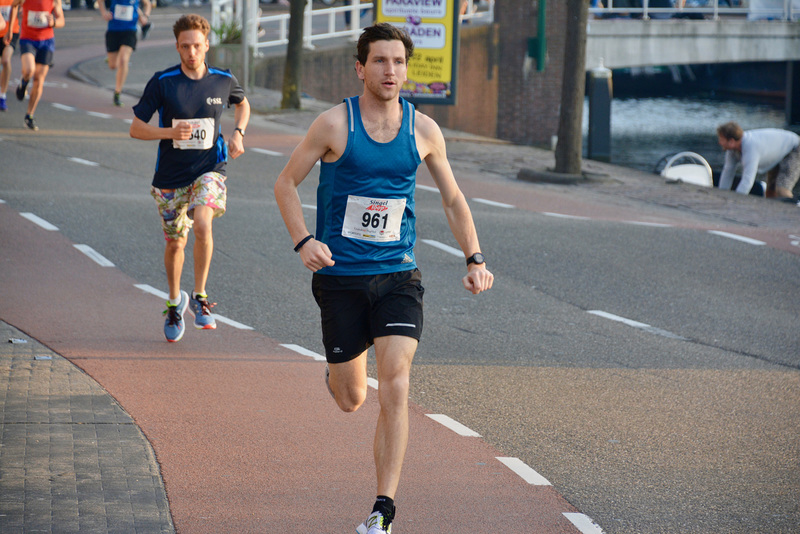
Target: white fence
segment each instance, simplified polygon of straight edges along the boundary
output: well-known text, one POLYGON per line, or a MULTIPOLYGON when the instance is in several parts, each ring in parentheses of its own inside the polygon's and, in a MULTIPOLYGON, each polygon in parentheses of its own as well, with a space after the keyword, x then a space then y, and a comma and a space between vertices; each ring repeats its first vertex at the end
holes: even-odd
MULTIPOLYGON (((210 23, 212 28, 211 45, 218 45, 221 40, 219 34, 229 30, 241 30, 255 55, 259 56, 267 48, 288 44, 289 12, 274 15, 260 16, 255 0, 212 0, 211 4, 212 10, 210 23), (243 7, 250 10, 247 18, 250 28, 243 28, 243 7)), ((304 20, 303 45, 305 49, 315 49, 314 42, 336 38, 348 38, 355 41, 365 26, 371 24, 373 19, 372 12, 374 5, 370 3, 360 3, 320 9, 314 9, 310 0, 306 5, 304 20), (349 11, 349 24, 343 21, 349 11)), ((459 19, 464 22, 477 23, 494 22, 494 0, 468 0, 464 14, 459 19)))

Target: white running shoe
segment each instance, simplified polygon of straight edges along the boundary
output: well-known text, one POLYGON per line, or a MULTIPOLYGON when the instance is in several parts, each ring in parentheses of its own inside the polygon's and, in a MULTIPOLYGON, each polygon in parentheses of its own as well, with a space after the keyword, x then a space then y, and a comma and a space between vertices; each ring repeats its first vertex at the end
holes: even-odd
POLYGON ((369 516, 366 521, 356 528, 356 532, 359 534, 391 534, 391 522, 385 518, 381 512, 376 511, 369 516))

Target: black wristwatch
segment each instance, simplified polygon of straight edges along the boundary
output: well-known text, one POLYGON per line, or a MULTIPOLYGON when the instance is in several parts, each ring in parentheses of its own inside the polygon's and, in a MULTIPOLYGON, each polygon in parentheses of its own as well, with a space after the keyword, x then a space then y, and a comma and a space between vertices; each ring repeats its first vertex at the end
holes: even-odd
POLYGON ((467 266, 474 263, 479 265, 485 263, 485 258, 483 254, 479 252, 478 252, 467 258, 466 261, 467 266))
POLYGON ((241 135, 243 139, 245 135, 245 131, 241 128, 238 128, 238 127, 234 129, 234 131, 238 131, 241 135))

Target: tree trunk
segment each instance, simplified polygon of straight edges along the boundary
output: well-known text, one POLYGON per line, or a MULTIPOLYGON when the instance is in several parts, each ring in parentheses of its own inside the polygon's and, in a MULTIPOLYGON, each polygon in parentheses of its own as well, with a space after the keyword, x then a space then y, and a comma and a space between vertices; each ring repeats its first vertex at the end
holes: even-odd
POLYGON ((301 87, 302 67, 304 15, 306 0, 290 0, 290 15, 287 51, 282 91, 281 109, 301 109, 301 87))
POLYGON ((588 11, 589 2, 585 0, 566 0, 567 16, 565 54, 557 145, 555 155, 556 163, 554 172, 568 174, 581 174, 582 160, 582 117, 585 89, 585 65, 588 11))

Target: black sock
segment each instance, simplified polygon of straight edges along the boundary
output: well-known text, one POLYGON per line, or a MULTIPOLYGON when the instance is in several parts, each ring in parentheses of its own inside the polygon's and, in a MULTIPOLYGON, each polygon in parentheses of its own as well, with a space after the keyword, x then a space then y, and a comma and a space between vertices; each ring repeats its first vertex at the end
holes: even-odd
POLYGON ((395 513, 395 508, 393 499, 386 496, 378 495, 376 501, 373 508, 373 512, 379 511, 387 520, 392 521, 394 517, 395 513))

